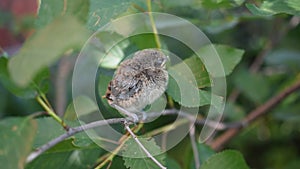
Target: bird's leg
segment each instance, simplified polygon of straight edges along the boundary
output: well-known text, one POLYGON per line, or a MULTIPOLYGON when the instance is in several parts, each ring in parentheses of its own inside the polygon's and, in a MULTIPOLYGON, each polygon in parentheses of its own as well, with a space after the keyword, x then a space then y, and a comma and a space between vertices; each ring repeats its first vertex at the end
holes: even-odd
POLYGON ((144 111, 142 111, 140 115, 140 119, 143 121, 145 121, 147 118, 147 113, 144 111))
POLYGON ((119 112, 133 119, 131 120, 135 123, 139 121, 139 120, 138 116, 134 113, 132 113, 128 111, 122 107, 118 105, 114 104, 111 105, 116 108, 119 112))

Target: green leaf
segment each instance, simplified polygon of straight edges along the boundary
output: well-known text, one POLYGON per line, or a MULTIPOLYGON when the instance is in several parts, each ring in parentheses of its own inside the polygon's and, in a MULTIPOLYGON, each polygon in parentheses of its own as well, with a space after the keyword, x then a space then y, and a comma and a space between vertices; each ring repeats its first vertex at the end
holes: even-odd
POLYGON ((231 150, 227 150, 220 153, 218 153, 212 156, 206 161, 205 161, 201 167, 201 169, 249 169, 242 155, 237 151, 231 150))
POLYGON ((238 17, 236 16, 231 16, 233 17, 219 18, 212 18, 208 24, 204 24, 203 27, 203 29, 207 32, 211 34, 217 34, 223 32, 227 30, 230 30, 234 28, 240 21, 238 17))
POLYGON ((37 169, 35 168, 44 169, 51 169, 55 168, 72 169, 93 168, 95 164, 95 162, 104 151, 96 145, 95 144, 91 146, 85 147, 78 147, 73 145, 73 139, 69 139, 64 141, 63 141, 44 153, 32 162, 26 165, 26 169, 37 169))
POLYGON ((298 0, 283 0, 285 1, 279 0, 266 0, 259 6, 261 7, 257 7, 257 6, 253 4, 247 3, 246 6, 253 14, 261 16, 269 16, 281 13, 283 13, 300 16, 300 1, 298 0))
POLYGON ((131 7, 133 3, 139 1, 137 0, 100 0, 102 1, 96 0, 90 0, 89 16, 88 18, 87 25, 89 29, 93 30, 97 30, 102 26, 106 24, 111 20, 118 16, 127 11, 129 7, 131 7))
MULTIPOLYGON (((202 164, 212 156, 215 154, 216 154, 209 146, 204 144, 198 143, 197 144, 197 148, 199 155, 200 164, 202 164)), ((195 167, 195 164, 194 157, 192 157, 193 152, 192 151, 191 149, 188 149, 187 153, 191 154, 190 160, 190 164, 189 168, 192 169, 196 168, 195 167)))
MULTIPOLYGON (((126 142, 124 146, 124 150, 122 154, 125 162, 125 166, 128 168, 133 169, 142 169, 140 168, 147 169, 159 169, 159 168, 152 160, 148 158, 144 152, 135 141, 131 138, 126 141, 126 142)), ((159 146, 157 146, 154 140, 155 139, 148 140, 150 139, 142 138, 138 138, 140 141, 144 146, 150 153, 152 155, 161 163, 164 164, 165 155, 161 154, 161 150, 159 146)))
POLYGON ((167 92, 174 100, 182 105, 189 107, 198 107, 200 104, 201 106, 200 101, 198 93, 198 89, 195 86, 188 83, 182 78, 179 79, 180 76, 177 76, 177 78, 173 76, 172 78, 170 75, 167 89, 166 93, 167 92))
POLYGON ((226 8, 230 8, 241 5, 242 4, 244 0, 204 0, 206 1, 202 1, 202 5, 206 8, 211 9, 215 9, 226 8))
POLYGON ((64 115, 64 119, 67 120, 77 120, 77 116, 83 116, 89 114, 98 110, 98 106, 89 98, 85 96, 81 96, 74 98, 73 102, 69 104, 66 111, 64 115), (75 110, 74 105, 76 105, 76 112, 75 110))
POLYGON ((25 43, 20 52, 9 61, 8 68, 12 79, 20 86, 24 87, 28 85, 37 74, 40 71, 46 67, 52 64, 60 58, 66 50, 74 48, 80 48, 88 37, 88 33, 84 27, 74 18, 69 17, 65 17, 63 18, 59 18, 55 20, 48 25, 43 29, 40 30, 29 39, 25 43))
POLYGON ((173 77, 169 77, 168 87, 166 92, 177 102, 184 106, 189 107, 197 107, 205 105, 211 104, 211 99, 213 99, 213 104, 218 107, 223 101, 223 97, 215 95, 214 94, 211 98, 211 93, 207 91, 197 89, 195 84, 192 84, 184 78, 185 77, 180 75, 175 77, 177 79, 175 80, 173 75, 173 77))
POLYGON ((45 93, 48 91, 49 84, 48 81, 49 74, 49 70, 47 69, 42 70, 35 78, 32 83, 28 87, 24 88, 22 88, 16 85, 11 79, 9 75, 7 67, 8 63, 8 59, 3 57, 1 57, 0 60, 0 81, 6 89, 13 93, 15 95, 19 97, 26 98, 32 98, 36 97, 37 91, 39 91, 45 93))
POLYGON ((215 45, 215 47, 219 55, 225 71, 225 74, 226 76, 231 74, 233 70, 236 66, 242 60, 242 56, 243 56, 244 52, 243 50, 234 48, 229 46, 223 45, 215 45))
POLYGON ((172 67, 175 69, 179 69, 177 68, 182 65, 179 64, 186 64, 191 70, 197 83, 198 88, 210 87, 211 84, 209 75, 206 70, 205 66, 202 62, 200 58, 194 55, 195 56, 193 56, 189 58, 185 59, 183 63, 180 63, 172 67))
POLYGON ((108 104, 107 99, 102 97, 103 95, 104 97, 107 90, 107 87, 109 83, 112 79, 113 73, 113 71, 109 71, 106 69, 100 68, 99 70, 97 83, 98 83, 98 95, 99 101, 98 99, 99 109, 104 117, 109 118, 117 117, 121 115, 120 114, 117 110, 113 108, 108 104))
MULTIPOLYGON (((87 134, 87 131, 83 131, 78 133, 71 137, 73 140, 73 145, 79 148, 80 147, 85 148, 89 147, 93 146, 92 147, 96 146, 96 145, 92 139, 92 137, 97 137, 96 139, 98 139, 97 144, 99 144, 101 143, 100 138, 93 130, 88 130, 89 134, 87 134)), ((77 120, 68 121, 67 119, 66 123, 71 127, 77 127, 81 125, 84 125, 85 123, 76 119, 77 120)), ((93 107, 87 109, 86 107, 82 108, 88 111, 92 109, 93 107)), ((95 140, 95 138, 93 139, 95 140)))
POLYGON ((156 41, 155 43, 155 38, 153 33, 143 33, 145 34, 140 34, 133 36, 130 37, 130 42, 136 46, 137 48, 141 50, 141 49, 152 48, 156 48, 157 46, 156 41))
POLYGON ((255 103, 260 104, 258 103, 262 103, 269 97, 271 88, 269 83, 263 75, 257 74, 252 74, 247 71, 248 70, 243 69, 238 72, 237 73, 234 79, 234 83, 237 88, 241 90, 244 95, 255 103))
POLYGON ((238 6, 242 5, 245 1, 246 0, 231 0, 238 6))
POLYGON ((55 0, 42 0, 40 4, 39 5, 38 17, 35 23, 38 28, 41 28, 52 22, 56 17, 65 16, 71 16, 76 17, 80 22, 81 20, 84 24, 87 20, 88 13, 89 7, 89 0, 73 0, 69 1, 55 0))
MULTIPOLYGON (((177 72, 180 74, 184 74, 183 78, 188 81, 195 79, 197 83, 198 88, 209 87, 211 86, 211 83, 209 75, 205 65, 198 56, 194 55, 193 55, 182 62, 172 66, 169 70, 177 72), (189 72, 189 68, 193 75, 193 77, 190 76, 189 72)), ((211 49, 214 48, 218 54, 221 62, 223 65, 224 71, 226 76, 232 73, 233 70, 236 66, 241 60, 244 51, 239 49, 234 48, 224 45, 208 45, 203 47, 196 53, 199 53, 200 57, 208 57, 213 54, 212 53, 211 49)), ((208 72, 214 75, 218 74, 211 70, 208 72)), ((209 63, 206 64, 217 64, 213 62, 209 63)))
MULTIPOLYGON (((298 124, 296 123, 300 122, 300 114, 298 113, 300 108, 300 104, 298 104, 300 97, 299 93, 294 93, 289 96, 284 100, 282 102, 277 108, 273 110, 272 115, 275 119, 287 122, 292 124, 293 123, 298 124)), ((296 77, 298 78, 293 78, 293 80, 286 82, 284 86, 283 84, 283 89, 289 86, 297 81, 299 81, 300 77, 296 77)), ((297 128, 299 127, 297 124, 297 128)), ((286 131, 285 134, 287 134, 286 131)), ((292 131, 291 129, 290 131, 292 131)))
POLYGON ((290 105, 286 107, 276 109, 276 111, 275 109, 273 114, 272 112, 272 115, 275 119, 283 121, 289 122, 293 123, 291 122, 299 123, 300 121, 300 116, 298 112, 298 111, 300 107, 300 105, 296 105, 298 104, 294 105, 290 105))
POLYGON ((245 117, 246 113, 246 112, 243 107, 236 102, 233 103, 233 102, 228 101, 226 104, 223 116, 223 118, 229 121, 239 121, 241 119, 245 117))
POLYGON ((204 7, 210 9, 226 8, 230 7, 230 5, 229 1, 217 0, 205 0, 207 1, 202 1, 203 8, 204 7))
POLYGON ((22 97, 26 98, 30 98, 35 97, 36 93, 36 91, 34 89, 30 88, 24 89, 17 86, 15 84, 10 78, 9 75, 7 68, 8 60, 7 58, 1 57, 0 60, 0 80, 4 87, 11 92, 16 95, 22 97))
POLYGON ((94 140, 97 139, 97 144, 101 143, 100 142, 100 137, 98 137, 96 136, 98 135, 94 132, 93 136, 89 135, 84 131, 82 132, 81 132, 77 134, 72 138, 74 138, 73 145, 79 147, 84 147, 82 148, 93 146, 95 144, 91 137, 97 137, 97 138, 94 138, 94 140))
POLYGON ((54 118, 48 117, 42 117, 44 118, 40 118, 36 119, 38 127, 38 128, 35 139, 34 140, 33 148, 37 148, 48 142, 54 138, 55 138, 64 133, 65 133, 65 131, 62 126, 53 119, 54 118))
POLYGON ((97 46, 96 51, 93 51, 98 53, 97 56, 101 57, 101 58, 99 65, 105 68, 113 69, 117 68, 118 65, 125 56, 124 52, 123 52, 125 48, 129 46, 129 41, 124 37, 121 35, 114 32, 105 32, 103 31, 98 33, 95 37, 98 39, 102 46, 98 45, 97 46), (101 49, 98 48, 102 47, 101 48, 101 49))
POLYGON ((183 62, 175 65, 174 65, 168 69, 169 76, 169 80, 167 89, 167 93, 177 102, 184 106, 191 107, 197 107, 201 105, 209 104, 207 98, 204 94, 204 97, 200 98, 200 93, 197 87, 197 83, 194 76, 193 72, 191 71, 189 66, 194 66, 196 65, 188 65, 183 62))
POLYGON ((207 160, 216 153, 215 152, 215 151, 210 148, 212 147, 208 147, 210 146, 204 144, 198 143, 197 145, 198 151, 200 155, 199 158, 200 158, 200 162, 203 163, 207 160))
POLYGON ((36 130, 36 124, 34 120, 28 117, 23 118, 7 118, 0 121, 0 158, 1 168, 12 169, 23 169, 25 164, 26 159, 31 150, 31 145, 32 145, 36 130))
POLYGON ((284 49, 280 49, 282 50, 275 50, 270 53, 265 57, 265 61, 267 65, 274 66, 284 66, 289 69, 294 68, 299 70, 300 60, 300 52, 296 50, 284 49))
MULTIPOLYGON (((53 139, 65 133, 67 133, 66 132, 61 125, 60 125, 54 120, 50 117, 46 117, 48 118, 41 118, 37 119, 38 124, 38 128, 36 136, 34 141, 33 148, 37 148, 48 142, 53 139)), ((87 147, 91 145, 92 141, 90 137, 89 137, 84 131, 72 136, 71 135, 74 146, 79 147, 87 147)), ((65 120, 65 121, 69 127, 76 127, 81 125, 78 120, 72 121, 65 120)))
MULTIPOLYGON (((211 49, 215 49, 219 57, 224 69, 224 72, 226 76, 232 73, 233 70, 236 66, 241 60, 244 53, 244 51, 240 49, 234 48, 226 45, 222 45, 218 44, 219 45, 213 44, 215 45, 208 45, 203 47, 197 52, 200 56, 202 58, 207 57, 205 58, 210 58, 214 51, 211 49)), ((207 69, 208 72, 214 77, 218 77, 223 76, 217 70, 213 69, 207 69)), ((206 68, 211 68, 217 65, 216 61, 212 60, 208 60, 210 61, 205 63, 204 64, 206 68)))
POLYGON ((181 169, 180 165, 177 163, 178 162, 173 159, 169 157, 167 157, 166 160, 166 167, 172 169, 181 169))
POLYGON ((188 6, 192 4, 195 4, 195 0, 192 0, 178 1, 162 0, 160 2, 163 7, 166 8, 182 7, 188 6))

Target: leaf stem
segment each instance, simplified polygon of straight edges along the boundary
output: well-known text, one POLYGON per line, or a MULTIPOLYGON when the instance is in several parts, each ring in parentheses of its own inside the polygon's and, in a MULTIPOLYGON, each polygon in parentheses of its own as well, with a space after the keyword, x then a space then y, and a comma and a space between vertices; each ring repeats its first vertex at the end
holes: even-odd
POLYGON ((43 96, 44 98, 46 97, 42 95, 38 95, 40 96, 36 96, 38 97, 36 98, 39 104, 44 108, 48 115, 49 115, 53 118, 59 123, 64 127, 62 128, 68 129, 68 127, 60 117, 56 115, 56 113, 52 110, 48 104, 50 103, 46 100, 48 99, 45 100, 47 101, 43 100, 43 96))
POLYGON ((40 94, 40 95, 43 100, 47 105, 49 108, 53 110, 53 109, 45 94, 43 93, 40 94))
POLYGON ((148 13, 150 20, 152 28, 154 35, 155 40, 157 47, 157 48, 161 49, 161 45, 157 29, 155 23, 152 13, 152 11, 151 0, 147 0, 148 13))

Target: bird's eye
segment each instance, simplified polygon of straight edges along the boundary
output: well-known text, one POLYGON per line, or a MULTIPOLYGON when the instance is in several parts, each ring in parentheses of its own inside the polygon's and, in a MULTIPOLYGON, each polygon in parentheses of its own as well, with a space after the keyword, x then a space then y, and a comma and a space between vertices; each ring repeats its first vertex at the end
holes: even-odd
POLYGON ((166 59, 162 58, 157 58, 155 62, 154 61, 154 66, 157 67, 163 67, 165 65, 166 61, 166 59))

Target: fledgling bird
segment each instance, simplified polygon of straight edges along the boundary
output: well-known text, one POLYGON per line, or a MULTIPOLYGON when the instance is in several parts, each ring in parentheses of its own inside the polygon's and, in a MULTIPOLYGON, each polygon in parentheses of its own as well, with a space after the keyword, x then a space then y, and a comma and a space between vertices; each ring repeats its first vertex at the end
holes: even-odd
POLYGON ((164 93, 167 87, 168 81, 168 73, 166 69, 166 63, 168 58, 165 54, 160 51, 156 49, 145 49, 135 53, 133 57, 122 62, 116 71, 113 77, 108 86, 105 97, 110 105, 115 108, 120 112, 128 116, 132 117, 134 121, 138 121, 138 117, 137 114, 141 114, 142 110, 148 105, 153 103, 157 99, 164 93))

